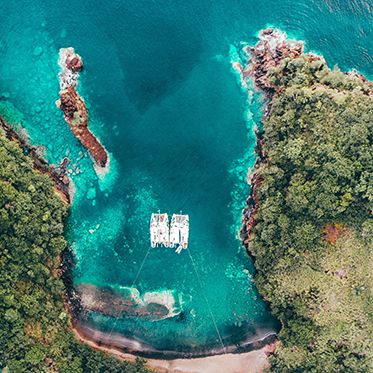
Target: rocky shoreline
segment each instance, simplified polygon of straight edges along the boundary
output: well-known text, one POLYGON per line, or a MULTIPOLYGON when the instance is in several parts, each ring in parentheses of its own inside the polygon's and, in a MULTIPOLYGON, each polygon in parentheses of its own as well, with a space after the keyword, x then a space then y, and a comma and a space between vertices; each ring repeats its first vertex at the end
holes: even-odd
POLYGON ((108 165, 109 158, 106 150, 94 134, 90 131, 88 123, 88 109, 82 97, 78 94, 77 89, 79 74, 83 68, 83 62, 81 57, 75 52, 73 48, 61 48, 59 56, 59 63, 61 70, 59 75, 60 81, 60 98, 55 104, 64 112, 64 118, 74 135, 88 151, 94 160, 97 166, 104 168, 108 165))
MULTIPOLYGON (((277 92, 270 80, 271 73, 283 60, 287 58, 291 59, 296 58, 304 54, 304 46, 302 42, 287 39, 287 34, 273 28, 269 28, 261 31, 259 35, 259 42, 253 47, 245 46, 244 51, 248 57, 246 66, 235 66, 235 68, 241 75, 241 80, 244 87, 246 86, 246 79, 252 79, 255 87, 264 93, 267 102, 264 108, 264 118, 269 115, 271 107, 271 102, 274 96, 277 92)), ((247 200, 242 216, 242 224, 240 232, 240 236, 243 244, 251 258, 255 261, 255 257, 249 249, 252 231, 256 223, 255 216, 260 208, 260 202, 257 193, 262 181, 262 177, 256 172, 260 165, 269 161, 264 149, 263 131, 256 130, 255 133, 257 141, 255 152, 257 155, 257 159, 248 181, 251 188, 250 194, 247 200)), ((325 64, 325 60, 320 56, 310 53, 306 55, 313 61, 318 60, 325 64)))
POLYGON ((253 170, 248 178, 248 182, 250 186, 250 193, 248 198, 246 201, 246 205, 242 213, 242 225, 240 231, 240 237, 243 245, 247 250, 248 255, 254 260, 256 260, 252 253, 248 250, 251 238, 250 237, 252 230, 256 223, 255 216, 259 208, 259 200, 257 196, 257 191, 261 184, 262 180, 261 176, 257 175, 255 171, 259 168, 260 164, 265 163, 266 159, 262 146, 263 142, 262 134, 257 128, 255 131, 256 139, 257 143, 254 150, 257 155, 257 159, 253 167, 253 170))
MULTIPOLYGON (((272 100, 276 94, 281 91, 284 87, 272 83, 271 80, 274 70, 282 63, 301 56, 305 56, 310 62, 319 61, 321 66, 327 67, 325 59, 321 56, 311 53, 304 53, 304 42, 289 39, 285 33, 273 28, 268 28, 261 31, 259 35, 259 42, 253 47, 245 46, 244 51, 247 56, 246 66, 235 62, 235 70, 239 72, 241 76, 242 87, 247 88, 246 79, 252 79, 255 87, 262 92, 263 92, 267 102, 264 108, 264 119, 270 114, 272 100)), ((261 177, 256 171, 260 165, 268 162, 269 160, 264 150, 264 146, 263 131, 255 131, 257 142, 255 150, 258 157, 248 181, 251 187, 251 191, 243 211, 240 236, 249 256, 255 260, 255 257, 249 249, 252 231, 256 223, 255 216, 260 206, 260 202, 257 193, 262 181, 261 177)), ((369 82, 363 75, 355 71, 352 71, 345 74, 355 76, 365 82, 369 82)), ((364 93, 368 95, 373 95, 373 88, 364 93)), ((371 84, 368 85, 372 88, 371 84)))
POLYGON ((59 168, 49 164, 46 159, 42 156, 38 147, 31 145, 26 137, 21 134, 13 127, 9 124, 0 116, 0 128, 2 128, 6 137, 10 140, 16 141, 24 152, 32 159, 35 169, 42 173, 50 176, 54 182, 57 193, 61 196, 61 198, 66 204, 71 204, 70 181, 67 175, 65 166, 69 160, 66 158, 62 161, 59 168))

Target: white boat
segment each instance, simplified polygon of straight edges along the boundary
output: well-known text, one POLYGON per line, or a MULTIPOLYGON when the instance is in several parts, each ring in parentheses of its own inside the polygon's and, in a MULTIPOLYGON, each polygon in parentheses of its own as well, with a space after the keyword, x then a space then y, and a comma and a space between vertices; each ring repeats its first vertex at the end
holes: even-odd
POLYGON ((172 217, 170 227, 170 247, 172 248, 179 245, 180 241, 180 223, 179 219, 176 218, 176 214, 173 214, 172 217))
POLYGON ((155 247, 159 245, 162 245, 169 248, 169 223, 168 214, 166 213, 160 214, 162 213, 152 213, 150 223, 150 225, 151 247, 155 247))
POLYGON ((187 215, 183 215, 183 223, 181 229, 181 234, 180 232, 181 237, 180 244, 184 250, 185 249, 188 247, 189 233, 189 216, 187 215))
POLYGON ((189 216, 180 214, 173 214, 172 217, 170 227, 170 247, 177 247, 176 251, 179 255, 182 249, 186 249, 188 245, 189 231, 189 216))

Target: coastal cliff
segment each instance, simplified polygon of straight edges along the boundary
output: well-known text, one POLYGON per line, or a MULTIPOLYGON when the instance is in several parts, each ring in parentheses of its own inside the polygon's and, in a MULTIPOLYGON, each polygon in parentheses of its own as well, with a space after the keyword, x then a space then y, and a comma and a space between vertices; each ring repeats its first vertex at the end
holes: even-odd
POLYGON ((108 153, 104 147, 90 130, 88 124, 88 110, 82 97, 78 94, 77 89, 79 73, 83 68, 83 62, 81 57, 75 53, 74 48, 64 48, 60 50, 59 63, 61 70, 59 75, 60 81, 60 98, 55 104, 64 112, 64 117, 74 135, 90 153, 96 164, 100 167, 106 167, 108 163, 108 153))
POLYGON ((243 213, 241 236, 249 254, 254 257, 257 274, 255 280, 260 293, 270 304, 274 314, 282 324, 278 347, 270 359, 272 371, 369 371, 373 360, 373 351, 366 343, 373 332, 373 324, 367 311, 372 303, 372 283, 366 274, 373 272, 371 251, 373 235, 371 176, 372 165, 373 101, 372 83, 355 70, 344 74, 338 68, 330 69, 322 56, 304 52, 303 43, 288 39, 285 33, 272 28, 261 31, 257 46, 244 48, 248 59, 235 69, 241 73, 241 82, 252 79, 256 88, 263 93, 267 101, 263 117, 263 131, 257 134, 257 149, 258 159, 250 178, 251 192, 243 213))

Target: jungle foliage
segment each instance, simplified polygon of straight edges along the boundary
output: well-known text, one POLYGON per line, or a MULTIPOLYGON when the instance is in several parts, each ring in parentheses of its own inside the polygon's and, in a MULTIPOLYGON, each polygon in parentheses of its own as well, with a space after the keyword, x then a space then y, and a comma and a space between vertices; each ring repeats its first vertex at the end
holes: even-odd
POLYGON ((261 163, 257 171, 259 184, 256 192, 260 208, 255 216, 256 224, 253 230, 250 250, 256 256, 257 282, 260 291, 271 304, 274 313, 282 323, 279 346, 271 359, 273 372, 373 372, 373 222, 372 218, 373 204, 373 150, 372 146, 373 126, 373 97, 371 85, 355 74, 346 75, 337 69, 330 70, 323 61, 314 61, 306 55, 293 59, 284 59, 280 65, 270 71, 269 78, 275 93, 271 101, 268 114, 264 120, 263 148, 266 161, 261 163))
POLYGON ((136 363, 119 362, 115 359, 77 342, 70 330, 71 323, 69 315, 64 308, 62 296, 65 292, 64 285, 58 274, 61 252, 66 248, 66 242, 63 236, 64 222, 67 212, 67 208, 55 192, 53 183, 49 177, 34 170, 31 160, 24 154, 16 142, 7 140, 0 130, 0 347, 0 370, 11 372, 124 372, 128 373, 148 372, 140 358, 136 363))

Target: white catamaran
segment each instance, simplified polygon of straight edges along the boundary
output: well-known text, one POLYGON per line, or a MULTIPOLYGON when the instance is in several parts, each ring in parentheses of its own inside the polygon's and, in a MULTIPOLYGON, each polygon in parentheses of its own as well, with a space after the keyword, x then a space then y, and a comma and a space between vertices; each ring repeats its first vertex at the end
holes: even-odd
POLYGON ((151 244, 152 247, 156 247, 158 245, 162 245, 169 248, 169 225, 168 214, 166 213, 160 214, 162 213, 153 213, 151 216, 150 226, 151 244))
POLYGON ((180 214, 173 214, 172 217, 170 227, 170 247, 173 247, 177 246, 176 252, 179 254, 182 249, 186 249, 188 245, 189 231, 189 216, 180 214))
POLYGON ((150 228, 150 232, 151 246, 154 247, 161 245, 172 248, 176 247, 176 251, 179 255, 184 248, 185 250, 188 246, 189 232, 189 216, 181 214, 173 214, 172 217, 171 222, 169 225, 168 216, 165 212, 164 214, 158 213, 154 213, 151 215, 150 228))

